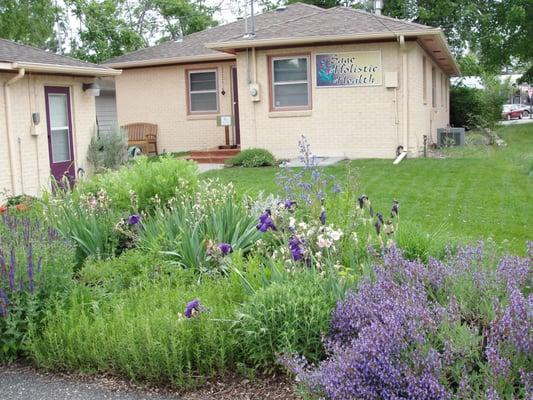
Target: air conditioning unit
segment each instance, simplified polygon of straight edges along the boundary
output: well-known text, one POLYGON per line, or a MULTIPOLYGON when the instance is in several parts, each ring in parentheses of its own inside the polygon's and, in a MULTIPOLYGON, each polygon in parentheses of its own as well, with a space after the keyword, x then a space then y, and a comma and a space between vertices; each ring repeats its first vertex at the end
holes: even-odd
POLYGON ((457 146, 465 146, 465 128, 437 128, 437 140, 439 147, 443 147, 452 145, 457 146))

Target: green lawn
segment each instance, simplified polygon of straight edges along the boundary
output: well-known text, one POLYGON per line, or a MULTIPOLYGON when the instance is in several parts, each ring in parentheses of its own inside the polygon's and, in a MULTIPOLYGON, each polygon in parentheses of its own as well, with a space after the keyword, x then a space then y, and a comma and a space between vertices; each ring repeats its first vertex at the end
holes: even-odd
MULTIPOLYGON (((393 197, 400 201, 402 219, 425 233, 445 236, 447 240, 469 241, 491 237, 502 249, 517 253, 524 253, 526 240, 533 240, 533 231, 531 227, 533 212, 533 124, 499 127, 498 132, 508 143, 508 148, 497 148, 480 146, 455 149, 446 159, 407 159, 395 167, 390 160, 357 160, 326 168, 328 172, 343 180, 350 168, 355 170, 358 176, 358 191, 369 196, 376 210, 388 211, 393 197)), ((261 191, 277 193, 278 188, 275 182, 276 168, 245 169, 240 167, 207 172, 204 177, 217 177, 224 182, 232 182, 241 193, 255 194, 261 191)), ((316 154, 320 149, 313 149, 316 154)))

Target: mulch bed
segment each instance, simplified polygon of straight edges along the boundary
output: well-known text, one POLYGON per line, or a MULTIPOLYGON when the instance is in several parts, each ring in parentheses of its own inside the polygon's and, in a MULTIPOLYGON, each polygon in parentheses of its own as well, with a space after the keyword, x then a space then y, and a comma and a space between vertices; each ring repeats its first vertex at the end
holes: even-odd
POLYGON ((26 363, 17 363, 9 366, 0 365, 0 371, 6 371, 17 373, 35 374, 45 378, 90 384, 102 389, 118 392, 142 393, 148 399, 153 397, 166 396, 183 400, 302 400, 302 397, 296 394, 295 385, 289 378, 281 376, 258 377, 251 380, 237 374, 229 374, 223 377, 209 380, 196 389, 188 391, 178 391, 165 387, 156 387, 140 385, 134 383, 112 375, 88 375, 77 373, 47 372, 26 363))

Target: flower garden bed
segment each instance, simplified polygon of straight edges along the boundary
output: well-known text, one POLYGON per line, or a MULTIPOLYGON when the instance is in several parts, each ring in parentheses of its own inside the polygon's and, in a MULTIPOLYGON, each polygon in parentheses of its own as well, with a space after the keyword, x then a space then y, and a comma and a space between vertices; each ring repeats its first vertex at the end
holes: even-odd
POLYGON ((78 183, 72 192, 58 189, 24 209, 5 209, 0 224, 0 361, 8 363, 23 357, 44 370, 113 375, 144 384, 157 385, 209 396, 238 396, 242 393, 276 393, 294 397, 290 384, 235 384, 239 377, 284 376, 282 383, 297 377, 299 390, 311 398, 344 399, 398 399, 529 398, 533 392, 532 352, 533 332, 530 258, 502 255, 488 243, 469 246, 427 240, 423 234, 405 234, 402 200, 389 199, 387 207, 376 208, 374 199, 362 193, 353 174, 342 183, 318 166, 304 137, 299 146, 304 169, 281 168, 277 178, 281 195, 241 196, 229 185, 198 179, 194 163, 165 156, 149 163, 144 157, 125 168, 78 183))

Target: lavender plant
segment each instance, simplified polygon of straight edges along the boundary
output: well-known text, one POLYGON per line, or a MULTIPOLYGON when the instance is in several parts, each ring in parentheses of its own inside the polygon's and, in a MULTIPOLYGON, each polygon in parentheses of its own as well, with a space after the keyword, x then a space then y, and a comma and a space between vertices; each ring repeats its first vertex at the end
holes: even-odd
POLYGON ((4 213, 0 219, 0 361, 10 361, 20 355, 26 348, 26 335, 31 324, 39 324, 44 309, 49 298, 64 292, 70 282, 73 251, 71 247, 61 239, 57 231, 48 225, 25 216, 4 213))
POLYGON ((382 263, 373 267, 373 277, 367 277, 360 284, 357 292, 351 292, 335 308, 326 342, 328 357, 317 365, 311 365, 305 358, 290 356, 282 358, 282 362, 298 375, 312 393, 332 400, 363 399, 413 399, 515 398, 530 399, 532 392, 533 301, 530 293, 532 277, 530 259, 504 258, 496 269, 490 257, 480 247, 464 249, 443 261, 431 260, 428 265, 407 260, 396 247, 386 249, 382 263), (493 302, 496 306, 487 308, 482 305, 493 302))

